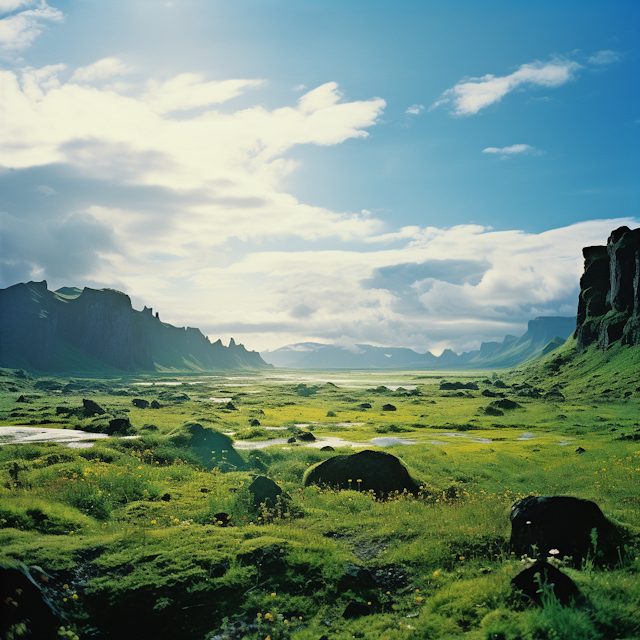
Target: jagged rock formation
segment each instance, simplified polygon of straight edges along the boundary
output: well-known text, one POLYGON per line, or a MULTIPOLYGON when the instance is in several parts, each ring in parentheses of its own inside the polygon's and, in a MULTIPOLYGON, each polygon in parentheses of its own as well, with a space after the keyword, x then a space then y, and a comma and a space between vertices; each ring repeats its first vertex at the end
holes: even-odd
POLYGON ((53 293, 44 281, 18 284, 0 291, 0 366, 48 372, 117 370, 126 371, 165 369, 184 370, 209 370, 268 367, 257 352, 247 350, 232 340, 227 348, 219 340, 212 344, 197 328, 178 328, 163 322, 148 307, 141 311, 134 310, 127 295, 111 289, 102 290, 65 288, 53 293))
POLYGON ((640 271, 640 229, 631 230, 627 227, 620 227, 611 233, 606 246, 595 246, 583 248, 583 253, 585 260, 584 272, 580 282, 581 289, 578 308, 576 336, 578 352, 593 344, 604 350, 617 340, 628 345, 640 345, 640 308, 639 293, 640 271))

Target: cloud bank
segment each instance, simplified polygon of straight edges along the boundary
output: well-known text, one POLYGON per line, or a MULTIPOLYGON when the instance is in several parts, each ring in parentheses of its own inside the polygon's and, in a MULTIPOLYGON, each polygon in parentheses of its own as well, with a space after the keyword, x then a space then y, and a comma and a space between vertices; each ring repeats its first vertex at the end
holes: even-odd
MULTIPOLYGON (((0 72, 4 92, 0 116, 0 287, 22 281, 47 279, 50 286, 110 286, 131 294, 136 308, 154 306, 164 320, 180 326, 197 326, 214 339, 233 336, 254 349, 274 348, 303 340, 360 342, 438 351, 446 346, 465 351, 486 340, 524 332, 527 320, 538 315, 572 315, 576 310, 582 246, 604 243, 611 229, 634 220, 595 220, 537 234, 514 230, 498 232, 473 224, 444 229, 414 226, 391 229, 368 211, 340 212, 301 203, 284 189, 282 180, 297 168, 286 153, 297 145, 337 146, 346 140, 365 138, 384 112, 384 99, 346 100, 334 81, 309 90, 291 104, 269 110, 259 104, 234 110, 233 98, 260 92, 260 79, 212 80, 191 72, 121 88, 108 82, 130 70, 125 60, 106 58, 76 70, 59 65, 0 72)), ((504 156, 535 151, 528 144, 484 150, 504 156)), ((545 70, 549 83, 562 76, 545 70)))
POLYGON ((64 14, 56 8, 50 6, 43 0, 38 1, 32 0, 1 0, 0 5, 0 14, 5 16, 0 21, 0 49, 9 52, 25 50, 46 27, 46 22, 61 22, 64 18, 64 14))

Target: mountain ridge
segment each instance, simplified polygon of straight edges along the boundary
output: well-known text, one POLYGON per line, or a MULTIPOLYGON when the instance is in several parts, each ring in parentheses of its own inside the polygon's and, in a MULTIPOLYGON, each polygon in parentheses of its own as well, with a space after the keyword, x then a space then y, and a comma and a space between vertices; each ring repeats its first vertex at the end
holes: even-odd
POLYGON ((562 344, 575 331, 576 317, 542 316, 529 321, 527 332, 519 337, 507 335, 502 342, 483 342, 479 350, 458 354, 446 348, 439 357, 429 352, 421 354, 411 349, 394 347, 378 347, 358 343, 352 350, 335 345, 311 342, 297 343, 261 353, 264 360, 280 367, 304 369, 342 368, 347 369, 404 369, 483 368, 508 368, 537 357, 553 342, 554 348, 562 344))
POLYGON ((113 289, 101 289, 66 287, 50 292, 46 281, 31 282, 0 289, 0 366, 46 372, 85 371, 126 372, 164 370, 212 370, 269 368, 256 351, 249 351, 232 339, 226 348, 219 339, 213 343, 197 328, 185 327, 179 328, 164 322, 148 306, 142 311, 134 310, 128 295, 113 289))

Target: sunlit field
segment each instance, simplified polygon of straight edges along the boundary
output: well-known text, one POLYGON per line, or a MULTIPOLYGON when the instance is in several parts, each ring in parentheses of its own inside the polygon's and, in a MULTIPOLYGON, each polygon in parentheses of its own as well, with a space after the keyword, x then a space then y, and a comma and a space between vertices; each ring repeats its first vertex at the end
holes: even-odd
MULTIPOLYGON (((4 369, 0 424, 84 431, 89 436, 107 431, 111 418, 128 417, 127 431, 89 443, 19 442, 8 428, 0 436, 0 545, 3 561, 19 560, 48 572, 47 595, 68 620, 59 637, 73 637, 92 626, 111 638, 245 638, 249 639, 454 638, 505 640, 524 638, 637 638, 640 634, 638 532, 640 528, 640 409, 637 376, 618 385, 612 373, 609 379, 573 386, 550 370, 541 367, 510 373, 347 372, 276 372, 236 375, 161 375, 102 380, 19 377, 4 369), (510 546, 510 505, 527 495, 568 495, 592 500, 622 529, 628 542, 615 566, 601 567, 596 542, 589 562, 563 568, 580 589, 581 599, 566 607, 551 599, 543 608, 525 603, 510 585, 527 560, 515 555, 510 546), (419 494, 394 494, 387 501, 359 489, 360 478, 346 491, 304 485, 304 474, 319 461, 365 449, 383 450, 399 458, 420 486, 419 494), (274 479, 287 497, 277 509, 255 508, 248 487, 257 474, 274 479), (188 443, 193 423, 226 435, 236 446, 212 451, 208 460, 188 443), (82 412, 82 398, 94 400, 107 413, 89 417, 82 412), (482 392, 502 393, 518 406, 487 411, 501 396, 489 397, 482 392), (477 383, 478 389, 440 390, 441 382, 477 383), (540 397, 518 395, 526 381, 541 390, 540 397), (160 408, 136 408, 132 399, 157 400, 160 408), (361 607, 356 617, 342 616, 350 602, 361 607), (305 442, 298 437, 308 431, 317 439, 305 442)), ((607 377, 606 362, 599 369, 607 377)))

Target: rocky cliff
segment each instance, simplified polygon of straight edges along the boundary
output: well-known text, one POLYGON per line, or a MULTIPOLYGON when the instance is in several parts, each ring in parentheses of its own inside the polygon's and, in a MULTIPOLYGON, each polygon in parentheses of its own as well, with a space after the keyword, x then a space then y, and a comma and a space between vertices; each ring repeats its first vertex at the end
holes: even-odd
POLYGON ((618 341, 628 345, 640 345, 640 312, 639 293, 640 271, 640 229, 631 230, 627 227, 620 227, 611 233, 606 246, 595 246, 583 248, 583 253, 585 261, 584 272, 580 282, 581 291, 579 299, 576 330, 577 350, 581 351, 592 343, 603 349, 618 341))
POLYGON ((64 288, 54 292, 48 290, 47 283, 43 281, 16 285, 0 291, 0 366, 51 372, 93 371, 108 370, 127 371, 164 369, 187 370, 209 370, 268 367, 257 352, 247 350, 233 341, 226 348, 219 340, 212 344, 197 328, 178 328, 164 322, 147 307, 142 311, 134 310, 127 295, 111 289, 84 289, 64 288))

